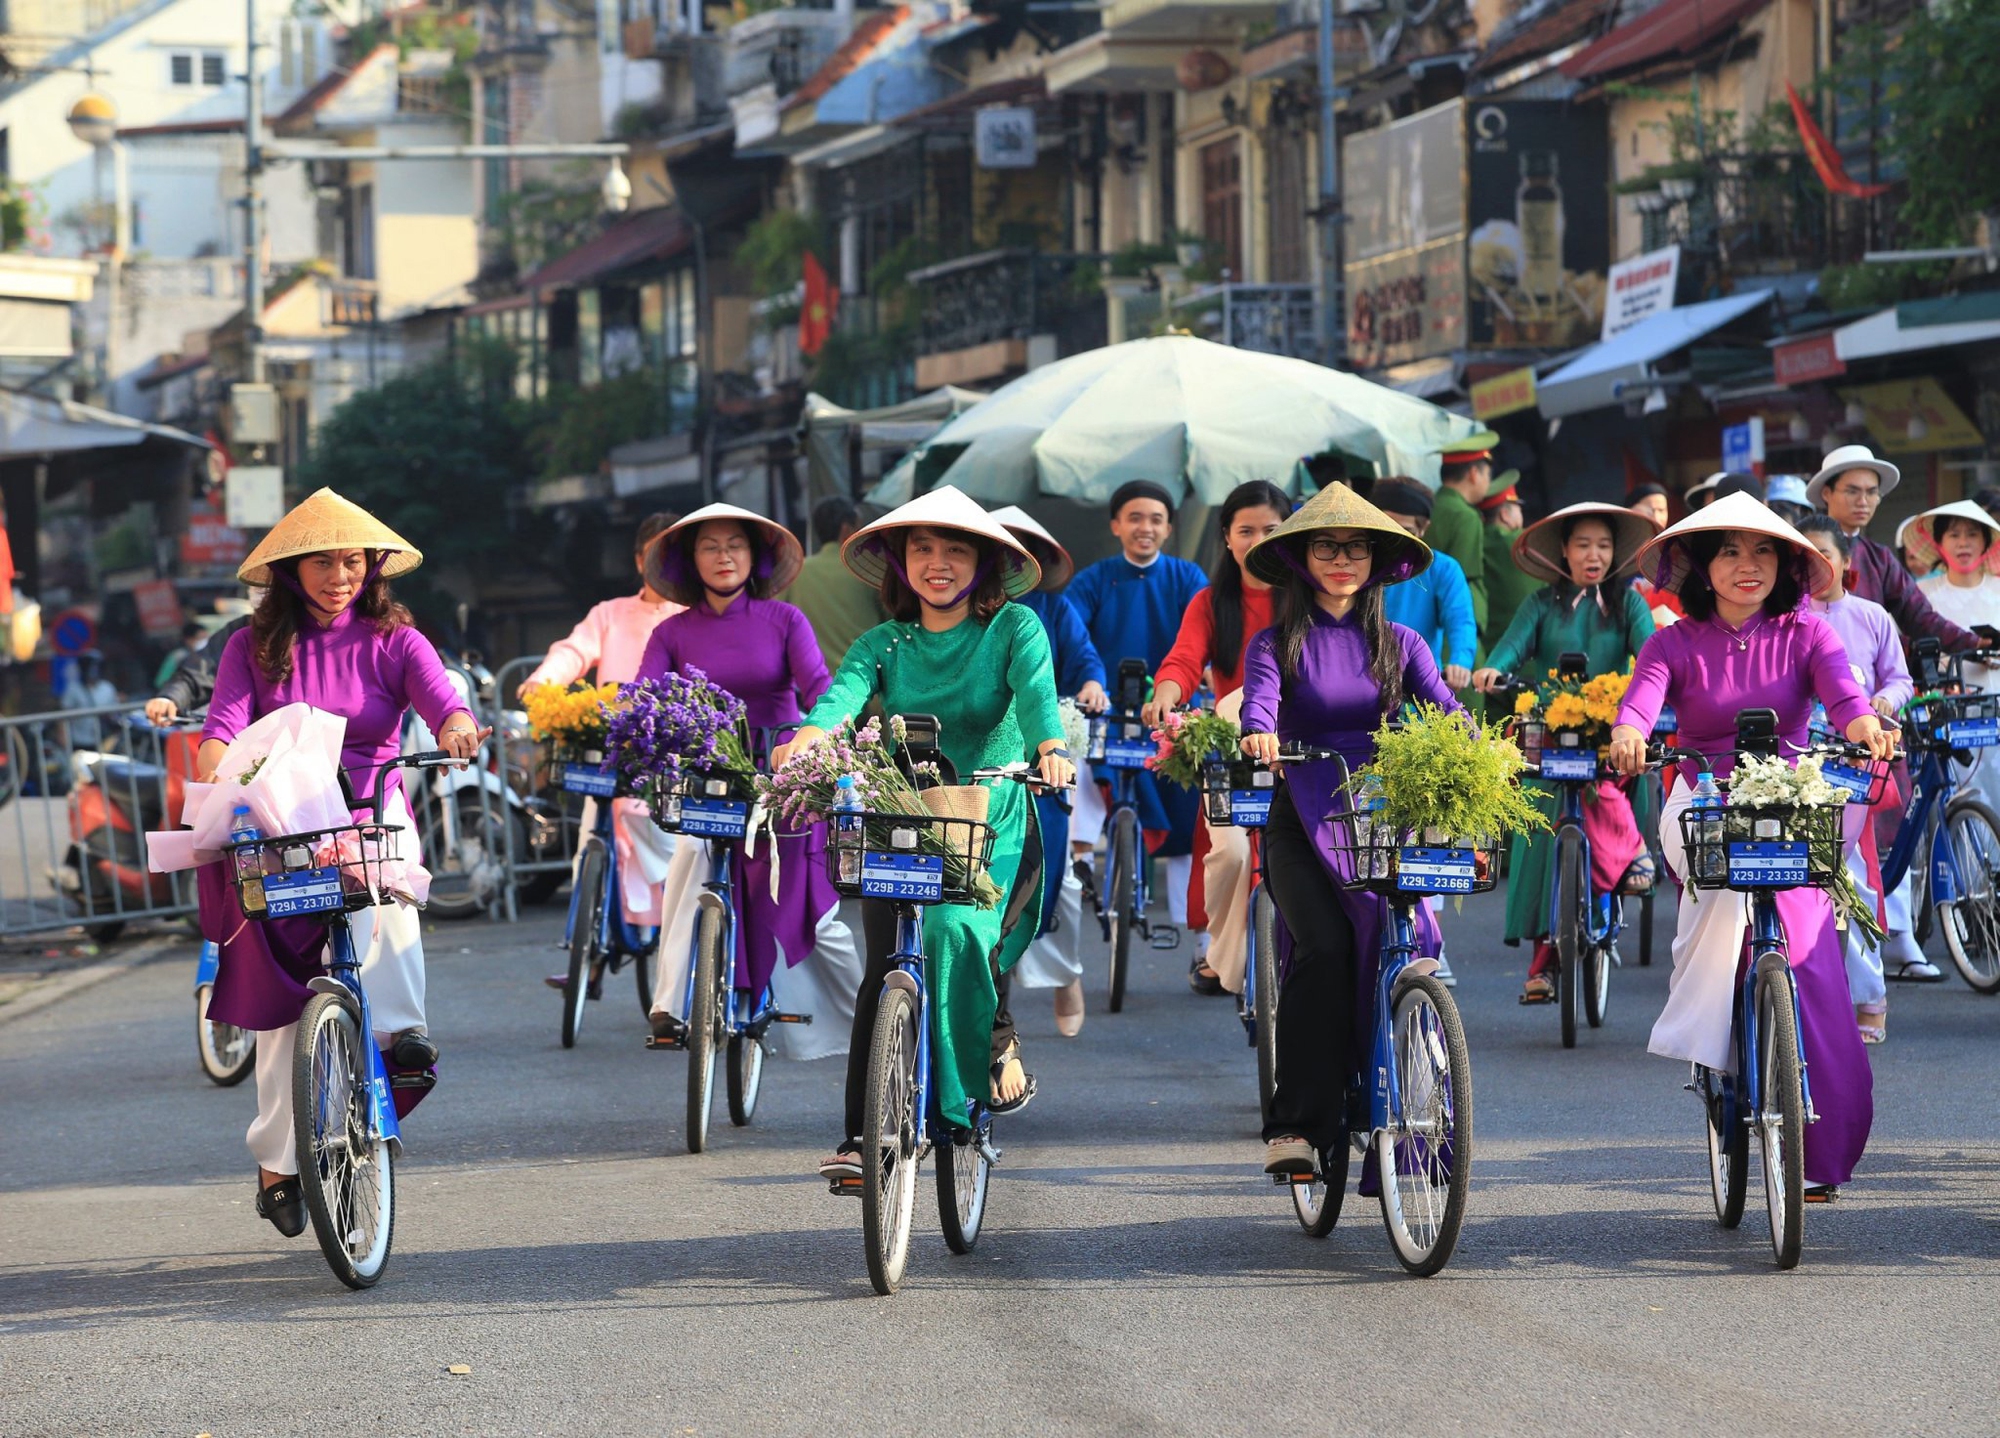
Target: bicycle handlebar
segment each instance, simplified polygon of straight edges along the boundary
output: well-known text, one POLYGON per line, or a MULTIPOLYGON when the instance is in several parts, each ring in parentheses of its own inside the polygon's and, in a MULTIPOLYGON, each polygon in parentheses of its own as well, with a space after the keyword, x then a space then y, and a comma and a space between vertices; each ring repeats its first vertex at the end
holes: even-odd
POLYGON ((353 770, 340 770, 340 786, 352 809, 364 809, 374 814, 377 822, 381 821, 388 780, 393 771, 400 769, 418 770, 462 765, 471 761, 457 758, 442 749, 417 754, 400 756, 381 765, 377 772, 372 797, 364 799, 354 794, 348 776, 353 773, 365 773, 371 766, 359 766, 353 770))
POLYGON ((1037 768, 1022 762, 1008 765, 975 770, 968 777, 969 781, 995 781, 1006 780, 1020 783, 1033 791, 1048 793, 1067 792, 1074 785, 1054 785, 1043 779, 1037 768))

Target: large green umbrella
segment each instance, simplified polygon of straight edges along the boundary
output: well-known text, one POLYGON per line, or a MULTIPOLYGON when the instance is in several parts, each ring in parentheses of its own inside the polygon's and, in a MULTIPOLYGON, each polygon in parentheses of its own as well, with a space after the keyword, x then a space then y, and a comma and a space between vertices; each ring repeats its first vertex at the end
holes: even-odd
POLYGON ((1213 504, 1243 481, 1267 478, 1290 489, 1297 461, 1331 450, 1375 465, 1379 473, 1411 474, 1435 484, 1438 452, 1481 431, 1479 426, 1423 400, 1314 363, 1222 345, 1183 334, 1102 347, 1032 371, 956 417, 881 481, 869 497, 878 504, 897 504, 938 484, 951 484, 987 504, 1021 503, 1046 494, 1101 505, 1120 484, 1139 477, 1163 483, 1180 500, 1191 494, 1213 504))

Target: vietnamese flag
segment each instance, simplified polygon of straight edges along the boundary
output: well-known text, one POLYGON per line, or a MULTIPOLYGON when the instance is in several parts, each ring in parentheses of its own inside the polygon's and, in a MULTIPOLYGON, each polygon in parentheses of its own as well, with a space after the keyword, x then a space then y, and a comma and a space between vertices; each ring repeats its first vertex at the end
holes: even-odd
POLYGON ((839 295, 817 256, 808 250, 803 261, 804 296, 799 323, 799 349, 803 355, 814 356, 823 348, 832 331, 838 308, 839 295))
POLYGON ((1856 198, 1871 198, 1887 192, 1891 187, 1886 184, 1864 184, 1849 177, 1837 150, 1815 121, 1793 85, 1788 80, 1786 90, 1791 109, 1810 160, 1826 188, 1832 192, 1856 198))

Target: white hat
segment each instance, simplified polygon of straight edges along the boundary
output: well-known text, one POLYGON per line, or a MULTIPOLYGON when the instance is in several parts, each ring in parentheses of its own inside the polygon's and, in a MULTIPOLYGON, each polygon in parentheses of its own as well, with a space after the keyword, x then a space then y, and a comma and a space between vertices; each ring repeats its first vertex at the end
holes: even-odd
POLYGON ((1880 477, 1880 494, 1886 497, 1900 481, 1900 470, 1893 464, 1876 457, 1866 445, 1855 444, 1837 447, 1825 456, 1822 467, 1806 485, 1806 494, 1809 502, 1818 504, 1824 484, 1845 471, 1858 468, 1871 470, 1880 477))
POLYGON ((1906 539, 1909 552, 1920 561, 1934 566, 1943 560, 1936 542, 1939 520, 1966 519, 1983 526, 1990 533, 1988 567, 1992 567, 1996 554, 1994 541, 2000 541, 2000 522, 1974 501, 1961 500, 1932 508, 1906 520, 1896 533, 1899 547, 1903 546, 1906 539))
POLYGON ((1570 573, 1561 553, 1563 527, 1567 520, 1588 517, 1603 520, 1612 530, 1614 545, 1613 565, 1604 582, 1611 582, 1634 571, 1641 547, 1661 531, 1656 523, 1628 508, 1599 502, 1582 502, 1560 509, 1524 529, 1512 544, 1513 559, 1521 571, 1540 579, 1568 580, 1570 573))
POLYGON ((734 521, 761 542, 769 563, 768 585, 771 594, 782 592, 795 580, 804 562, 803 546, 788 528, 765 516, 727 503, 713 503, 690 513, 649 541, 643 562, 643 574, 648 584, 658 593, 671 596, 699 588, 693 575, 679 572, 686 560, 677 558, 676 536, 693 534, 707 521, 734 521))
POLYGON ((1728 471, 1716 471, 1686 490, 1683 496, 1684 502, 1691 506, 1696 496, 1710 494, 1728 475, 1728 471))
POLYGON ((988 541, 996 548, 1003 586, 1009 598, 1018 598, 1039 587, 1041 566, 1029 549, 981 506, 954 486, 940 486, 902 505, 851 535, 842 547, 842 561, 853 574, 872 586, 880 586, 894 556, 886 541, 891 531, 917 527, 961 531, 988 541))
POLYGON ((1637 559, 1643 573, 1650 559, 1658 562, 1654 565, 1656 586, 1675 592, 1692 566, 1684 540, 1703 531, 1743 531, 1768 535, 1791 549, 1808 570, 1804 586, 1806 594, 1816 593, 1832 579, 1832 567, 1804 535, 1761 502, 1744 492, 1732 492, 1661 532, 1640 549, 1637 559))
POLYGON ((1071 556, 1049 531, 1019 506, 1010 505, 991 511, 992 518, 1029 544, 1031 551, 1036 551, 1042 570, 1041 588, 1052 591, 1061 590, 1074 574, 1074 563, 1071 556))

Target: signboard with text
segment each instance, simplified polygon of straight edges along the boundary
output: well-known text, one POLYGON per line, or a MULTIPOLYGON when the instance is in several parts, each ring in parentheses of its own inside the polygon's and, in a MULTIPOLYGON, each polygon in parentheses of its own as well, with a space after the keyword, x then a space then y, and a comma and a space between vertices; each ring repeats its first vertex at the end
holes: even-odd
POLYGON ((1776 346, 1772 352, 1775 384, 1786 387, 1819 380, 1838 377, 1846 373, 1846 366, 1837 353, 1834 334, 1830 332, 1776 346))
POLYGON ((989 107, 975 112, 975 151, 977 163, 981 168, 1033 168, 1037 159, 1037 123, 1034 109, 1026 107, 989 107))
POLYGON ((179 595, 172 581, 163 579, 144 582, 134 586, 132 592, 141 627, 148 636, 164 639, 176 638, 185 619, 179 595))
POLYGON ((1470 398, 1474 417, 1483 421, 1534 408, 1536 401, 1535 372, 1532 366, 1511 371, 1477 382, 1471 387, 1470 398))
POLYGON ((1733 473, 1748 473, 1763 463, 1765 457, 1764 438, 1764 423, 1761 416, 1754 416, 1745 422, 1725 427, 1722 431, 1722 464, 1725 471, 1733 473))
POLYGON ((1363 368, 1382 367, 1449 352, 1464 345, 1466 316, 1463 255, 1465 222, 1463 105, 1455 100, 1347 139, 1343 147, 1343 173, 1351 178, 1344 203, 1348 222, 1344 274, 1350 363, 1363 368))
POLYGON ((236 567, 247 555, 249 547, 245 535, 230 527, 222 510, 214 501, 195 503, 190 509, 187 532, 180 539, 180 552, 183 563, 197 567, 236 567))
POLYGON ((1676 244, 1614 264, 1609 271, 1607 293, 1600 339, 1607 340, 1653 314, 1674 308, 1681 248, 1676 244))

